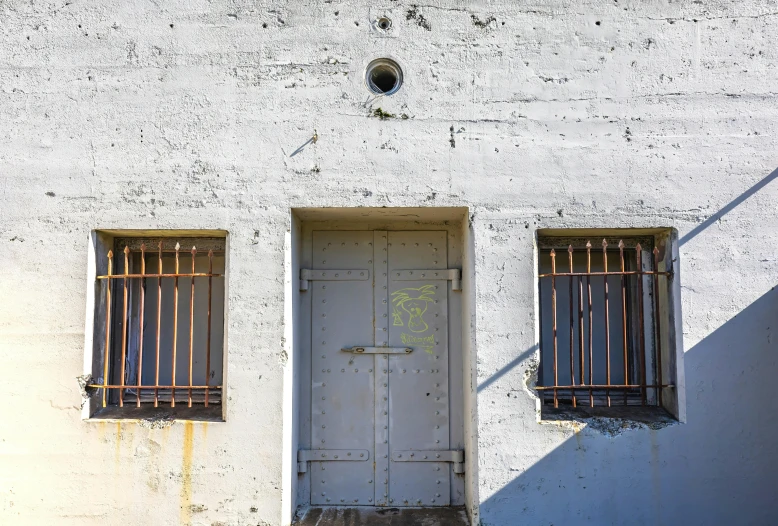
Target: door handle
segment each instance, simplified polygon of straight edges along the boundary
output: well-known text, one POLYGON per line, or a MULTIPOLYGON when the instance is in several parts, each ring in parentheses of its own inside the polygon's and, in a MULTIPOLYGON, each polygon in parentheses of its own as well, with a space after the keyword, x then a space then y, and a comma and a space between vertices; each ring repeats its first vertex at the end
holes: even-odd
POLYGON ((376 347, 357 346, 349 348, 342 348, 342 352, 349 352, 357 354, 408 354, 412 352, 413 348, 401 347, 376 347))

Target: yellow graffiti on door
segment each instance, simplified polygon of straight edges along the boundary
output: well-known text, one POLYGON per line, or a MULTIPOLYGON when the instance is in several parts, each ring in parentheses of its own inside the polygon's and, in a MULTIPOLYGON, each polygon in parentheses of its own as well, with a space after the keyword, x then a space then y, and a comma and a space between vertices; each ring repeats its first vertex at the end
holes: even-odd
POLYGON ((426 353, 430 354, 434 354, 433 349, 435 342, 434 335, 424 336, 416 336, 402 332, 401 335, 401 340, 404 345, 417 345, 421 347, 426 353))
POLYGON ((429 302, 435 301, 433 297, 435 293, 435 285, 427 285, 417 288, 405 288, 392 293, 394 326, 404 326, 404 319, 403 311, 409 316, 408 323, 408 328, 413 332, 419 333, 426 331, 429 327, 423 317, 427 310, 429 302))

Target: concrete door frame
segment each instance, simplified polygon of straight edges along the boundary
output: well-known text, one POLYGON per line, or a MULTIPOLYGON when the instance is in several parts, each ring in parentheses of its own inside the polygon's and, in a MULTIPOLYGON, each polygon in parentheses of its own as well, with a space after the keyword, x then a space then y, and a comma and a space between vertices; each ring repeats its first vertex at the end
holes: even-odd
POLYGON ((284 369, 283 420, 282 525, 291 524, 297 511, 306 507, 310 500, 307 476, 297 474, 297 451, 300 447, 302 437, 310 436, 309 417, 306 413, 310 399, 310 387, 304 380, 310 380, 310 311, 305 304, 307 297, 299 292, 299 269, 311 266, 310 241, 314 230, 445 230, 448 234, 448 265, 462 268, 463 288, 458 306, 461 310, 461 366, 461 397, 457 403, 463 407, 462 416, 463 445, 465 453, 464 505, 473 524, 478 524, 477 443, 475 322, 475 279, 473 239, 469 224, 469 210, 465 207, 435 208, 314 208, 292 209, 285 241, 285 276, 284 335, 283 348, 286 358, 284 369))

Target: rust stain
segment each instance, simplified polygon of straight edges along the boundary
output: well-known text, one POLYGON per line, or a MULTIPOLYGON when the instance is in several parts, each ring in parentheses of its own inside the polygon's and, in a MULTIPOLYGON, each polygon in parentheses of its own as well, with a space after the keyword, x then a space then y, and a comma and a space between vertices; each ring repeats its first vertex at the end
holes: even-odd
POLYGON ((167 444, 172 426, 166 426, 161 429, 161 440, 163 448, 164 450, 164 448, 167 444))
POLYGON ((122 431, 122 425, 121 421, 117 421, 116 424, 115 452, 115 463, 118 472, 120 466, 121 458, 121 453, 122 431))
POLYGON ((184 422, 184 429, 182 463, 181 485, 180 504, 180 524, 191 524, 191 500, 192 494, 191 479, 193 440, 193 427, 192 422, 184 422))

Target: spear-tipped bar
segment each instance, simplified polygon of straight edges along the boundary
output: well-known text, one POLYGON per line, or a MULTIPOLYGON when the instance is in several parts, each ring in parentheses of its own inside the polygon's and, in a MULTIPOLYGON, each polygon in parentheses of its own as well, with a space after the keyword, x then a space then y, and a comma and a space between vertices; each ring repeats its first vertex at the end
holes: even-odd
MULTIPOLYGON (((144 326, 145 302, 146 279, 142 277, 140 285, 140 303, 139 307, 140 311, 139 318, 139 348, 138 355, 137 378, 136 401, 136 407, 140 407, 140 396, 142 381, 143 360, 144 326)), ((145 252, 146 248, 145 244, 141 244, 141 274, 145 275, 145 252)))
POLYGON ((171 256, 165 253, 163 241, 158 241, 155 253, 158 262, 150 274, 147 270, 147 245, 145 241, 138 245, 122 244, 123 263, 123 267, 117 274, 114 265, 114 250, 107 251, 107 273, 97 278, 105 280, 105 323, 104 346, 102 350, 102 379, 93 386, 102 389, 102 404, 105 408, 110 401, 107 394, 110 389, 118 390, 117 406, 123 407, 127 390, 135 390, 135 407, 141 407, 142 402, 149 402, 158 408, 162 389, 169 391, 171 406, 176 406, 176 389, 188 391, 178 401, 185 399, 189 408, 195 403, 202 403, 206 406, 212 402, 211 390, 223 388, 217 382, 211 383, 211 355, 213 280, 224 275, 214 273, 214 249, 208 249, 208 272, 196 272, 197 257, 203 257, 194 245, 191 249, 191 266, 182 273, 180 257, 181 250, 180 243, 176 244, 174 269, 166 274, 163 257, 171 256), (205 344, 205 380, 204 385, 195 385, 195 329, 195 308, 196 278, 208 278, 207 337, 205 344), (179 297, 179 278, 188 278, 190 283, 189 311, 188 372, 186 383, 179 382, 177 373, 179 297), (156 323, 146 315, 147 283, 149 278, 156 278, 156 323), (163 279, 171 279, 173 283, 172 313, 163 315, 163 279), (160 359, 170 360, 171 370, 170 381, 160 382, 160 359), (144 363, 144 348, 153 342, 154 347, 153 363, 144 363), (115 290, 117 278, 122 280, 123 292, 121 303, 116 305, 115 290), (172 331, 172 342, 163 342, 162 333, 166 326, 172 331), (144 383, 144 366, 149 377, 153 367, 153 382, 144 383), (148 334, 146 325, 150 320, 154 335, 148 334), (204 397, 194 396, 193 390, 203 390, 204 397), (121 329, 121 341, 117 338, 121 329), (137 280, 137 289, 133 282, 137 280))
POLYGON ((673 272, 660 269, 660 248, 652 248, 652 264, 643 265, 643 248, 640 243, 628 246, 623 239, 618 240, 618 264, 609 269, 609 248, 611 258, 616 259, 615 240, 602 239, 602 267, 593 272, 591 255, 592 245, 590 241, 586 242, 586 271, 575 271, 574 258, 576 246, 568 243, 568 267, 565 272, 558 272, 556 265, 556 248, 550 248, 551 272, 539 274, 539 278, 551 278, 551 316, 553 340, 553 385, 538 387, 553 392, 555 407, 559 407, 559 393, 570 389, 570 405, 576 407, 582 392, 588 391, 590 407, 604 403, 610 407, 613 401, 611 390, 622 391, 615 399, 623 399, 623 405, 633 405, 637 400, 632 396, 639 394, 641 405, 647 405, 646 389, 654 389, 656 393, 656 405, 662 406, 663 389, 675 387, 664 383, 662 364, 660 277, 670 278, 673 272), (563 323, 557 311, 557 280, 560 276, 569 279, 568 293, 569 299, 568 320, 570 343, 570 385, 559 383, 559 322, 563 323), (620 287, 621 332, 620 342, 623 361, 613 373, 611 355, 610 282, 611 276, 618 276, 620 287), (651 280, 653 327, 654 353, 651 372, 647 371, 646 362, 644 299, 644 280, 647 275, 651 280), (602 300, 602 324, 598 327, 594 325, 593 295, 591 280, 594 275, 603 277, 602 300), (595 384, 595 343, 599 347, 598 360, 604 361, 604 375, 595 384), (627 256, 627 250, 635 250, 635 268, 627 256), (605 329, 603 334, 595 340, 594 332, 598 328, 605 329), (574 289, 576 277, 578 281, 576 293, 574 289), (584 288, 588 297, 584 302, 584 288), (631 276, 636 276, 634 285, 631 276), (631 299, 635 291, 637 297, 631 299), (577 309, 575 303, 577 293, 577 309))
MULTIPOLYGON (((556 252, 552 249, 550 253, 552 270, 551 280, 552 286, 552 319, 553 341, 553 366, 554 384, 555 386, 559 385, 558 374, 558 352, 557 329, 557 317, 556 306, 557 306, 555 273, 556 273, 556 252)), ((556 389, 554 389, 554 407, 558 409, 558 394, 556 389)))
MULTIPOLYGON (((105 341, 103 357, 103 380, 102 403, 102 407, 106 407, 107 386, 109 383, 108 372, 109 374, 109 352, 111 340, 110 338, 111 330, 111 315, 112 311, 111 298, 111 283, 109 279, 106 286, 106 297, 105 310, 106 316, 105 337, 105 341)), ((113 251, 109 250, 107 254, 108 263, 107 264, 107 270, 108 276, 112 276, 113 264, 113 251)))

